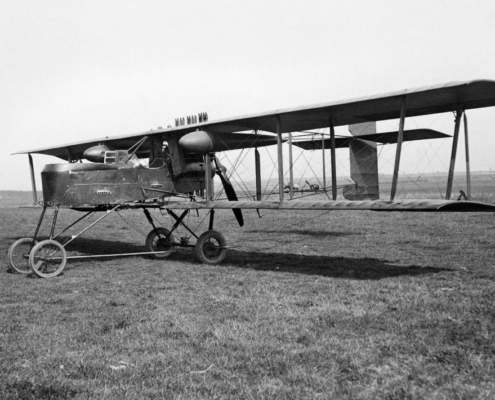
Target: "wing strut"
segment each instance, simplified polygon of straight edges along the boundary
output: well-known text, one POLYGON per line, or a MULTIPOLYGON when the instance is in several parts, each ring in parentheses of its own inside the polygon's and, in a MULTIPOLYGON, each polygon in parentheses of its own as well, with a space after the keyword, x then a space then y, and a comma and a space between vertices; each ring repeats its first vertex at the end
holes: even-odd
MULTIPOLYGON (((255 168, 256 188, 256 199, 257 201, 261 201, 261 172, 260 159, 260 155, 257 147, 255 147, 255 153, 254 151, 255 157, 255 168)), ((258 131, 256 130, 254 135, 258 135, 258 131)))
POLYGON ((289 175, 290 179, 289 184, 289 196, 292 201, 292 199, 294 194, 293 181, 293 166, 292 145, 292 134, 293 133, 289 132, 289 175))
POLYGON ((213 200, 213 183, 211 171, 211 158, 209 154, 206 154, 205 157, 205 198, 207 202, 213 200))
POLYGON ((469 147, 468 138, 468 124, 466 112, 464 112, 464 125, 465 141, 465 145, 466 169, 466 173, 467 195, 467 199, 470 200, 471 198, 471 186, 470 165, 469 147))
POLYGON ((337 196, 337 182, 336 171, 335 142, 335 132, 333 124, 331 118, 329 121, 330 130, 331 146, 331 161, 332 183, 332 200, 336 200, 337 196))
POLYGON ((448 176, 447 186, 445 199, 450 200, 453 182, 455 165, 459 134, 461 118, 462 118, 463 110, 458 106, 456 113, 455 125, 451 157, 451 159, 448 176))
POLYGON ((396 193, 397 186, 400 161, 404 130, 406 111, 406 103, 405 96, 402 96, 401 103, 400 120, 398 136, 397 142, 396 157, 395 161, 393 178, 391 190, 390 201, 393 201, 396 193))
POLYGON ((322 156, 323 174, 323 189, 326 195, 326 176, 325 157, 325 138, 323 132, 322 134, 322 156))
POLYGON ((31 153, 28 153, 30 168, 30 172, 32 187, 33 205, 37 205, 37 194, 35 178, 33 163, 33 161, 31 153))
POLYGON ((282 204, 284 197, 284 180, 283 163, 282 140, 282 131, 280 115, 276 115, 277 127, 277 144, 278 164, 279 186, 279 199, 282 204))

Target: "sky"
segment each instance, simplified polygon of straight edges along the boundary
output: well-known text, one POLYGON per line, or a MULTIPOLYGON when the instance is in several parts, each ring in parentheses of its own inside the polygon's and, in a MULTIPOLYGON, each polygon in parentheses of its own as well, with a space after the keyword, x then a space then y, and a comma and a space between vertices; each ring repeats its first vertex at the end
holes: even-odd
MULTIPOLYGON (((28 155, 10 155, 18 151, 107 136, 135 133, 174 124, 174 118, 207 111, 211 120, 258 112, 369 95, 454 81, 477 79, 495 79, 495 3, 491 0, 466 1, 446 0, 405 2, 393 0, 234 1, 218 0, 200 1, 108 0, 104 1, 32 0, 1 0, 0 5, 0 122, 1 147, 0 190, 31 190, 28 155)), ((495 108, 471 111, 469 115, 471 159, 471 170, 487 170, 495 167, 494 146, 495 108)), ((442 115, 406 122, 406 128, 437 127, 447 133, 453 133, 453 115, 442 115)), ((44 165, 58 159, 34 155, 39 189, 39 174, 44 165)), ((406 171, 415 169, 412 161, 405 160, 400 166, 406 171)), ((386 130, 397 125, 396 121, 387 121, 381 128, 386 130)), ((412 149, 413 160, 424 151, 412 149)))

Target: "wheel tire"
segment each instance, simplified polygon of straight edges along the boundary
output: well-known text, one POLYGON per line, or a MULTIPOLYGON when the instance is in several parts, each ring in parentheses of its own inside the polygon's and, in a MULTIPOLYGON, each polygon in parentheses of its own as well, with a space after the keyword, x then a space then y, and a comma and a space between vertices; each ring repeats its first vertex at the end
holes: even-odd
POLYGON ((214 230, 210 230, 203 233, 198 239, 194 249, 194 253, 196 257, 199 261, 203 263, 212 265, 221 263, 224 259, 227 252, 225 239, 222 234, 214 230))
POLYGON ((174 239, 169 230, 161 227, 154 229, 149 233, 146 239, 146 248, 151 252, 163 251, 165 253, 156 254, 152 254, 152 257, 157 258, 167 258, 174 252, 172 251, 173 247, 174 239))
POLYGON ((27 274, 31 271, 29 263, 29 255, 32 249, 38 242, 33 240, 33 238, 21 238, 12 244, 8 251, 8 258, 10 267, 19 273, 23 274, 27 274))
POLYGON ((59 275, 63 270, 67 261, 67 254, 63 246, 58 242, 54 240, 44 240, 34 246, 29 256, 29 263, 32 270, 36 275, 42 278, 50 278, 59 275))

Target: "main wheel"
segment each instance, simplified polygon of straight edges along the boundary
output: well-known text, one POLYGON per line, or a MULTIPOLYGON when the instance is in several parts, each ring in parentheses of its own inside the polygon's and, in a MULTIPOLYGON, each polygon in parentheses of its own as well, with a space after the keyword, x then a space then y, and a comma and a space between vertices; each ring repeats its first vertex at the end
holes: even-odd
POLYGON ((221 263, 224 259, 226 255, 227 251, 226 246, 226 242, 222 234, 214 230, 210 230, 205 232, 199 237, 195 246, 194 251, 196 258, 203 263, 210 264, 217 264, 221 263))
POLYGON ((161 253, 151 255, 156 258, 166 258, 172 254, 174 239, 172 235, 170 235, 170 231, 164 228, 160 227, 152 230, 148 235, 146 239, 146 245, 147 249, 151 252, 163 252, 161 253))
POLYGON ((21 238, 12 244, 8 251, 9 265, 17 272, 22 274, 26 274, 30 272, 29 259, 29 255, 32 249, 38 242, 33 240, 33 238, 21 238))
POLYGON ((33 272, 40 277, 45 278, 55 277, 61 273, 65 266, 67 261, 67 255, 63 246, 55 240, 44 240, 34 246, 29 256, 29 263, 33 272))

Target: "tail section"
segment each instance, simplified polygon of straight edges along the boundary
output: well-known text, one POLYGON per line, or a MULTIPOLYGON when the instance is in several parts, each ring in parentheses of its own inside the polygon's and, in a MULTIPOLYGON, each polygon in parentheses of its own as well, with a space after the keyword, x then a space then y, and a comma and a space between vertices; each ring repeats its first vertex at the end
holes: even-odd
POLYGON ((351 179, 356 183, 343 188, 343 196, 348 200, 374 200, 379 199, 378 160, 377 162, 377 143, 364 140, 358 138, 360 135, 376 133, 376 122, 368 122, 348 126, 350 131, 356 138, 349 144, 350 156, 350 167, 351 179))

